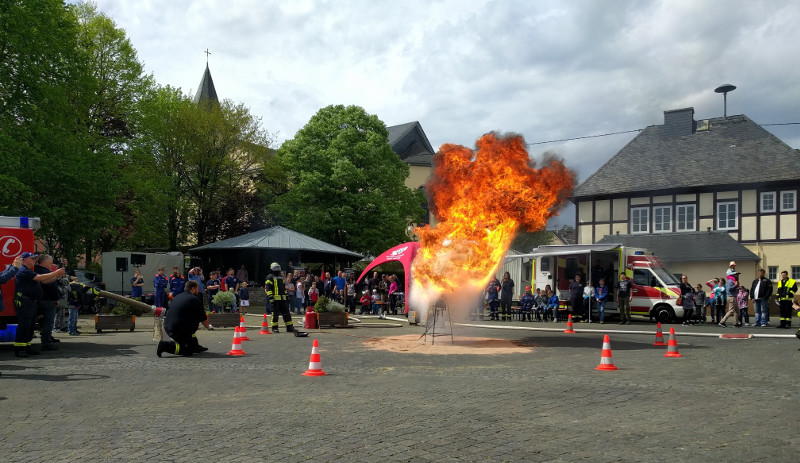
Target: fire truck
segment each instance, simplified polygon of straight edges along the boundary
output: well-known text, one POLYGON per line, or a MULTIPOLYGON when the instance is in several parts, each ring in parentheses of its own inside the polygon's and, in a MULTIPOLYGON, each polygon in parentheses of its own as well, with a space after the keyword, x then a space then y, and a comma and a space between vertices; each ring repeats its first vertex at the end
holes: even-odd
MULTIPOLYGON (((668 322, 683 317, 683 308, 676 303, 680 295, 679 282, 672 273, 668 271, 660 259, 647 249, 628 247, 621 244, 610 243, 604 244, 570 245, 543 245, 533 249, 531 253, 507 256, 506 259, 531 259, 533 281, 531 287, 544 289, 549 285, 562 301, 569 300, 569 284, 574 278, 576 273, 580 273, 584 281, 589 282, 595 287, 601 277, 610 291, 605 308, 606 315, 618 316, 617 305, 614 299, 614 286, 619 280, 619 275, 625 273, 632 282, 631 314, 645 316, 663 322, 668 322)), ((597 314, 592 304, 592 315, 597 314)))
MULTIPOLYGON (((0 269, 5 269, 7 265, 11 264, 15 258, 23 252, 35 252, 35 242, 34 231, 40 228, 40 219, 31 217, 16 217, 0 216, 0 269)), ((14 296, 15 284, 13 279, 1 286, 5 311, 0 313, 0 329, 6 329, 7 323, 16 323, 16 314, 14 304, 14 296)))

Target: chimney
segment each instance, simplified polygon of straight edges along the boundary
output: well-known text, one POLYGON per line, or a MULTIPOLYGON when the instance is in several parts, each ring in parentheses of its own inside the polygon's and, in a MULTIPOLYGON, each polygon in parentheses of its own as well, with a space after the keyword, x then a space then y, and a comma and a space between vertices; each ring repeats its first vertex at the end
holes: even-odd
POLYGON ((693 118, 694 112, 694 107, 665 111, 664 112, 664 132, 667 137, 675 137, 689 135, 693 134, 696 126, 693 118))

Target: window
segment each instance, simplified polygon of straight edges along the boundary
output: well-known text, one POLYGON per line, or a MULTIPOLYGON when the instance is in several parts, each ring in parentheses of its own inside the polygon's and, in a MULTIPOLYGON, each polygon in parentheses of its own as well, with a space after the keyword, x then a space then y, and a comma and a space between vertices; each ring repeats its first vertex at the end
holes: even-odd
POLYGON ((683 231, 695 231, 696 227, 695 223, 696 213, 696 207, 693 203, 688 205, 680 205, 676 207, 677 211, 677 219, 676 230, 680 232, 683 231))
POLYGON ((800 266, 792 266, 791 269, 791 278, 795 280, 800 280, 800 266))
POLYGON ((768 266, 767 269, 767 278, 771 280, 777 280, 778 278, 778 267, 776 266, 768 266))
POLYGON ((781 191, 781 199, 780 208, 781 212, 792 212, 796 210, 796 191, 781 191))
POLYGON ((738 202, 722 202, 717 204, 717 230, 730 230, 738 228, 738 202))
POLYGON ((631 233, 649 233, 649 209, 645 207, 641 207, 639 208, 631 208, 631 233))
POLYGON ((654 287, 658 286, 657 281, 654 275, 648 270, 638 269, 634 269, 633 282, 635 285, 642 286, 647 286, 654 287))
POLYGON ((775 205, 776 193, 774 192, 762 192, 760 195, 761 213, 773 213, 776 209, 775 205))
POLYGON ((672 229, 672 220, 671 213, 672 211, 671 206, 660 206, 653 208, 653 214, 654 218, 653 223, 654 227, 653 228, 654 232, 670 232, 672 229))

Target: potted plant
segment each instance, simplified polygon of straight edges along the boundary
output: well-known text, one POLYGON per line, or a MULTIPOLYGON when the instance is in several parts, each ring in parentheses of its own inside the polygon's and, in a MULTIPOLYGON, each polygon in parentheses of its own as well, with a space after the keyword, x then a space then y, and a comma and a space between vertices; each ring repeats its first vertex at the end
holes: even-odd
POLYGON ((127 329, 134 332, 136 316, 140 316, 143 312, 140 308, 125 304, 124 302, 120 302, 111 309, 111 314, 105 315, 95 314, 95 328, 97 333, 101 333, 103 329, 112 329, 116 330, 123 329, 127 329))
POLYGON ((215 327, 232 327, 239 326, 240 318, 239 314, 235 313, 228 313, 224 312, 225 308, 232 310, 235 300, 235 295, 232 288, 227 291, 219 291, 212 297, 212 303, 221 308, 221 312, 208 314, 210 324, 215 327))
POLYGON ((315 304, 314 309, 317 314, 318 321, 320 326, 347 326, 348 320, 345 306, 322 295, 315 304))

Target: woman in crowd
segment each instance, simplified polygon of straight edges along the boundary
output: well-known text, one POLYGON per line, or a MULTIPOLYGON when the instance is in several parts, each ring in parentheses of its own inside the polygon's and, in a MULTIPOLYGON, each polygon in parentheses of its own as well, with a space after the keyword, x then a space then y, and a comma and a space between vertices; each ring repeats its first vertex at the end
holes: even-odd
POLYGON ((506 271, 501 281, 500 300, 503 321, 511 321, 511 305, 514 292, 514 282, 510 277, 510 273, 506 271))
POLYGON ((139 268, 137 266, 134 271, 134 275, 131 279, 131 297, 143 302, 143 291, 144 281, 139 268))

